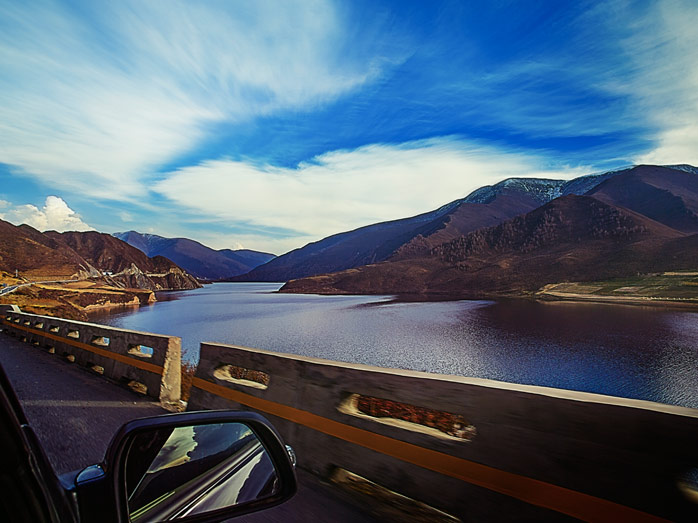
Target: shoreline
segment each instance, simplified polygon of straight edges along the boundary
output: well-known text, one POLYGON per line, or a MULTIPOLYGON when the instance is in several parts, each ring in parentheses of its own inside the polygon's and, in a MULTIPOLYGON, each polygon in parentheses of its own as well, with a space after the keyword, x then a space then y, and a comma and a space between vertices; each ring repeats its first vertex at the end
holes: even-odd
POLYGON ((72 319, 80 321, 88 321, 91 314, 103 312, 117 308, 138 307, 151 303, 156 300, 154 292, 146 289, 131 289, 106 286, 101 286, 86 282, 72 282, 68 285, 45 284, 41 282, 31 282, 22 289, 2 297, 0 303, 18 305, 23 311, 35 314, 72 319))
POLYGON ((473 301, 483 300, 487 301, 507 299, 530 300, 546 302, 595 303, 613 305, 620 305, 688 309, 698 309, 698 298, 679 299, 664 297, 637 297, 614 296, 540 291, 529 293, 514 294, 510 293, 474 294, 452 293, 408 293, 404 294, 386 293, 332 292, 308 292, 282 291, 274 291, 280 294, 303 294, 323 296, 392 296, 393 298, 380 304, 393 303, 416 303, 439 302, 468 300, 473 301))
POLYGON ((667 307, 687 309, 698 309, 698 299, 679 299, 656 297, 633 297, 611 296, 555 293, 542 292, 533 296, 536 299, 541 301, 556 302, 597 303, 616 305, 648 306, 657 307, 667 307))
MULTIPOLYGON (((595 303, 599 304, 670 308, 685 310, 698 310, 698 298, 682 298, 639 296, 616 296, 546 290, 546 286, 540 290, 532 292, 526 291, 515 293, 465 293, 461 292, 447 293, 408 293, 398 294, 372 292, 368 293, 339 291, 313 292, 282 291, 283 287, 272 293, 285 294, 304 294, 326 296, 384 296, 389 298, 379 304, 441 302, 466 300, 473 301, 482 300, 486 301, 515 299, 520 300, 531 300, 544 302, 595 303)), ((20 306, 37 314, 62 317, 71 316, 84 321, 116 309, 138 308, 158 301, 154 291, 140 289, 102 288, 96 287, 87 292, 96 300, 81 305, 63 295, 60 300, 38 297, 34 300, 24 300, 20 306), (100 298, 104 299, 107 295, 118 295, 131 298, 121 302, 108 300, 99 304, 100 298), (72 314, 66 309, 71 309, 78 314, 72 314)), ((60 290, 76 297, 81 293, 79 289, 61 286, 45 286, 45 290, 60 290)), ((11 294, 0 302, 12 304, 11 294)), ((43 286, 41 282, 36 282, 37 287, 43 286)))

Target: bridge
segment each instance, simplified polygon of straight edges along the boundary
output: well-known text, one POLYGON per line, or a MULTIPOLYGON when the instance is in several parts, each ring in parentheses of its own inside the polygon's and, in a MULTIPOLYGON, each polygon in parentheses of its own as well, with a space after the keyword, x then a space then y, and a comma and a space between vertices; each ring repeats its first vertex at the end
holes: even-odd
MULTIPOLYGON (((531 521, 698 521, 695 476, 698 466, 698 410, 643 401, 485 380, 372 367, 204 342, 192 386, 187 410, 227 408, 259 411, 270 419, 297 452, 301 487, 300 496, 275 510, 279 521, 305 521, 315 513, 320 520, 347 521, 391 520, 450 521, 526 520, 531 521)), ((4 366, 8 347, 21 354, 35 353, 33 358, 6 370, 11 377, 18 373, 37 383, 18 387, 30 420, 41 425, 51 407, 61 407, 61 420, 80 426, 81 413, 108 410, 110 421, 95 418, 109 435, 96 437, 106 446, 115 424, 179 404, 181 343, 178 338, 24 313, 10 305, 2 315, 2 329, 16 339, 6 338, 0 347, 4 366), (77 387, 76 397, 63 398, 40 392, 53 376, 64 374, 67 367, 100 383, 77 387), (99 386, 114 390, 114 396, 100 396, 99 386), (143 396, 113 385, 114 381, 126 385, 143 396)), ((48 454, 70 453, 78 443, 66 441, 48 454)), ((95 457, 78 466, 100 461, 99 449, 89 450, 95 457)), ((274 515, 265 512, 258 520, 265 521, 274 515)))

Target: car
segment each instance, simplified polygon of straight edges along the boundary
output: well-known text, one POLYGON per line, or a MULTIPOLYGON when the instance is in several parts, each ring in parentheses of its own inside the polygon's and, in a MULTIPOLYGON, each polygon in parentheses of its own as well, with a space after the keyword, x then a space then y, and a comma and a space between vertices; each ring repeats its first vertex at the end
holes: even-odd
POLYGON ((169 521, 200 523, 224 521, 237 516, 270 508, 290 499, 296 493, 295 456, 268 420, 255 412, 217 411, 186 412, 133 420, 123 425, 113 438, 102 462, 59 477, 55 473, 26 417, 5 373, 0 366, 0 489, 0 521, 99 523, 169 521))

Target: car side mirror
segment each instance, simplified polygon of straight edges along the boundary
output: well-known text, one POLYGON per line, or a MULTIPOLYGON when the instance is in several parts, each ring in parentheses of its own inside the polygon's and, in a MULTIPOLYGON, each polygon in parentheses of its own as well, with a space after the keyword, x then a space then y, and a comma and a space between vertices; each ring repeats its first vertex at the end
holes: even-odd
POLYGON ((117 509, 116 520, 137 523, 156 521, 213 522, 272 507, 290 498, 296 491, 295 472, 287 449, 269 422, 255 412, 205 411, 160 416, 132 421, 123 426, 110 445, 103 469, 96 471, 90 467, 77 476, 76 492, 83 521, 97 520, 100 510, 86 496, 104 497, 98 493, 110 490, 98 486, 111 483, 114 503, 117 509))

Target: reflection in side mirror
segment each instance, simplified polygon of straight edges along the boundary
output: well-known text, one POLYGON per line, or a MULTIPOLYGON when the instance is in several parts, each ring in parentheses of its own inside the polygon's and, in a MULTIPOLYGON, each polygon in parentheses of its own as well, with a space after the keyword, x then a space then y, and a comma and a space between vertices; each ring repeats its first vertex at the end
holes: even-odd
POLYGON ((238 422, 223 422, 174 427, 152 428, 136 433, 127 446, 124 472, 130 522, 135 523, 172 520, 205 513, 267 498, 278 493, 278 474, 270 457, 258 438, 248 425, 238 422))

